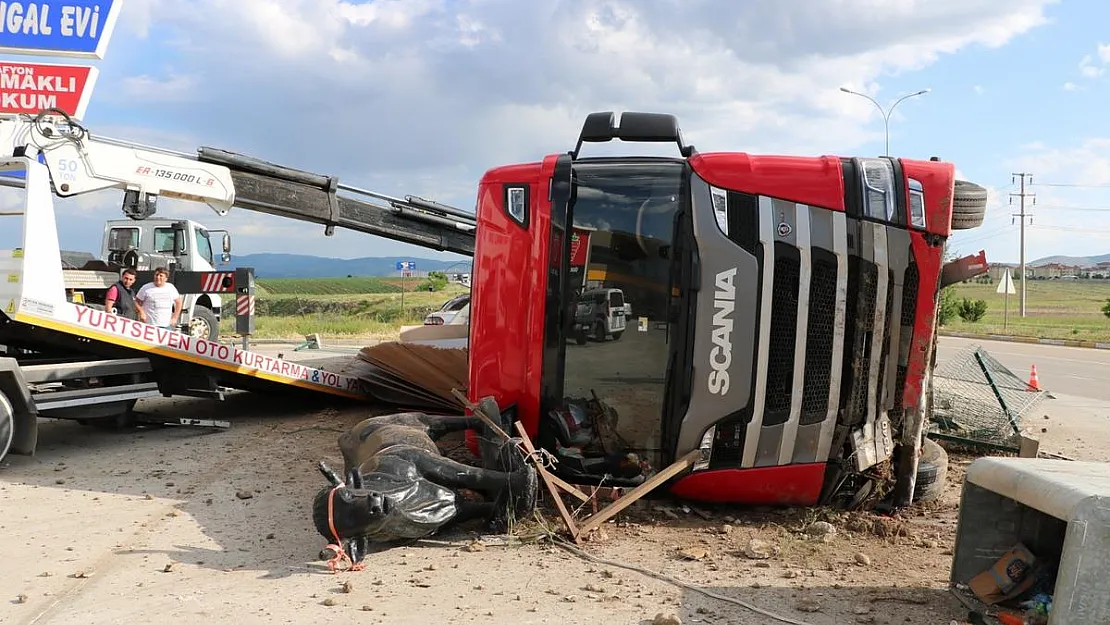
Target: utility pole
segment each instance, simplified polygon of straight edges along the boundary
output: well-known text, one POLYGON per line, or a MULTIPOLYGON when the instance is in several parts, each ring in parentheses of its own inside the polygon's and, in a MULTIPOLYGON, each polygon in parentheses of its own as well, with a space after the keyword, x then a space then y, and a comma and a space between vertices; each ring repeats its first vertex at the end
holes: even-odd
POLYGON ((1032 174, 1021 172, 1012 174, 1012 185, 1016 178, 1020 177, 1020 193, 1010 193, 1010 205, 1013 205, 1013 197, 1019 197, 1019 213, 1011 215, 1021 219, 1020 226, 1020 314, 1022 318, 1026 317, 1026 272, 1025 249, 1025 236, 1026 216, 1030 216, 1030 223, 1032 223, 1032 215, 1026 213, 1026 205, 1025 201, 1027 197, 1032 199, 1032 205, 1035 206, 1036 202, 1035 193, 1026 193, 1025 189, 1026 177, 1032 184, 1032 174))

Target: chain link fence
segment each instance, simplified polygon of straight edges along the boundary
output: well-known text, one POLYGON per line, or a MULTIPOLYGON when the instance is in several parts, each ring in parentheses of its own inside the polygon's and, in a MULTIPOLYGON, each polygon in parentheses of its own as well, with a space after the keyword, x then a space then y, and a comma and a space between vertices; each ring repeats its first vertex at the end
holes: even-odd
POLYGON ((1046 396, 1045 392, 1031 387, 1027 382, 1004 366, 978 345, 971 345, 935 369, 933 376, 933 409, 931 431, 949 438, 965 439, 969 442, 1016 448, 1020 445, 1020 432, 1024 418, 1046 396))

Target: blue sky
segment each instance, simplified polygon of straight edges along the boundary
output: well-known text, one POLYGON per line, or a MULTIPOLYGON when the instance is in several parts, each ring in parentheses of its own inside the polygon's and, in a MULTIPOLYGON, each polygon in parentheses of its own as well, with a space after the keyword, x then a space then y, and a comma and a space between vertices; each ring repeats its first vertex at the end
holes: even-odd
MULTIPOLYGON (((1011 172, 1031 172, 1037 203, 1027 237, 1028 256, 1110 254, 1110 130, 1105 119, 1110 63, 1110 5, 1089 0, 933 0, 923 3, 846 0, 834 6, 798 0, 688 1, 573 0, 531 3, 508 0, 412 0, 365 3, 323 0, 126 0, 85 122, 96 133, 190 151, 201 145, 221 147, 321 173, 338 174, 343 181, 393 195, 419 195, 471 209, 477 180, 487 168, 572 148, 584 114, 596 110, 652 110, 678 113, 688 139, 701 149, 806 154, 874 155, 883 153, 883 122, 871 102, 839 91, 840 85, 867 92, 885 105, 906 93, 930 87, 931 93, 901 102, 891 119, 891 152, 898 155, 954 161, 963 177, 990 188, 993 200, 983 228, 955 235, 952 246, 963 254, 986 249, 989 260, 1011 262, 1018 259, 1018 226, 1011 223, 1011 172)), ((346 257, 404 254, 437 258, 434 252, 352 232, 325 238, 320 227, 238 211, 224 219, 197 205, 167 202, 160 209, 233 231, 237 253, 284 252, 346 257)), ((119 194, 114 192, 60 202, 62 246, 95 252, 103 220, 119 217, 119 194)), ((12 232, 0 232, 0 248, 14 245, 12 232)), ((13 193, 0 191, 0 202, 13 202, 13 193)))

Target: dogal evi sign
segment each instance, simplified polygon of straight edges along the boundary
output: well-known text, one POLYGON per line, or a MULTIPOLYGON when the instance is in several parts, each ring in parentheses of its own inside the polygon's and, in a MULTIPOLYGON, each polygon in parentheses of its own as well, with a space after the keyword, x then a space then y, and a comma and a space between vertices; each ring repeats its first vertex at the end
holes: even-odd
POLYGON ((75 58, 103 59, 122 5, 122 0, 0 0, 0 54, 15 54, 70 57, 75 58))

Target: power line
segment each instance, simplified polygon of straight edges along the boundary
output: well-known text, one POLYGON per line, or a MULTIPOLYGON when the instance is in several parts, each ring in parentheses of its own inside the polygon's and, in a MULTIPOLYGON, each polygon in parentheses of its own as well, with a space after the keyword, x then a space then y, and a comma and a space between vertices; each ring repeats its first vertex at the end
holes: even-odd
POLYGON ((1071 183, 1038 183, 1034 186, 1031 182, 1030 186, 1058 187, 1075 188, 1110 188, 1110 184, 1093 184, 1071 183))
MULTIPOLYGON (((1026 271, 1025 248, 1026 205, 1025 203, 1026 197, 1032 198, 1032 204, 1036 204, 1036 194, 1028 194, 1025 190, 1025 181, 1027 176, 1032 184, 1032 175, 1024 172, 1012 174, 1012 178, 1020 176, 1020 193, 1009 193, 1011 206, 1015 196, 1020 197, 1020 213, 1011 216, 1020 218, 1020 280, 1021 284, 1020 295, 1020 314, 1022 318, 1026 317, 1026 271)), ((1030 213, 1030 223, 1032 222, 1030 213)))

